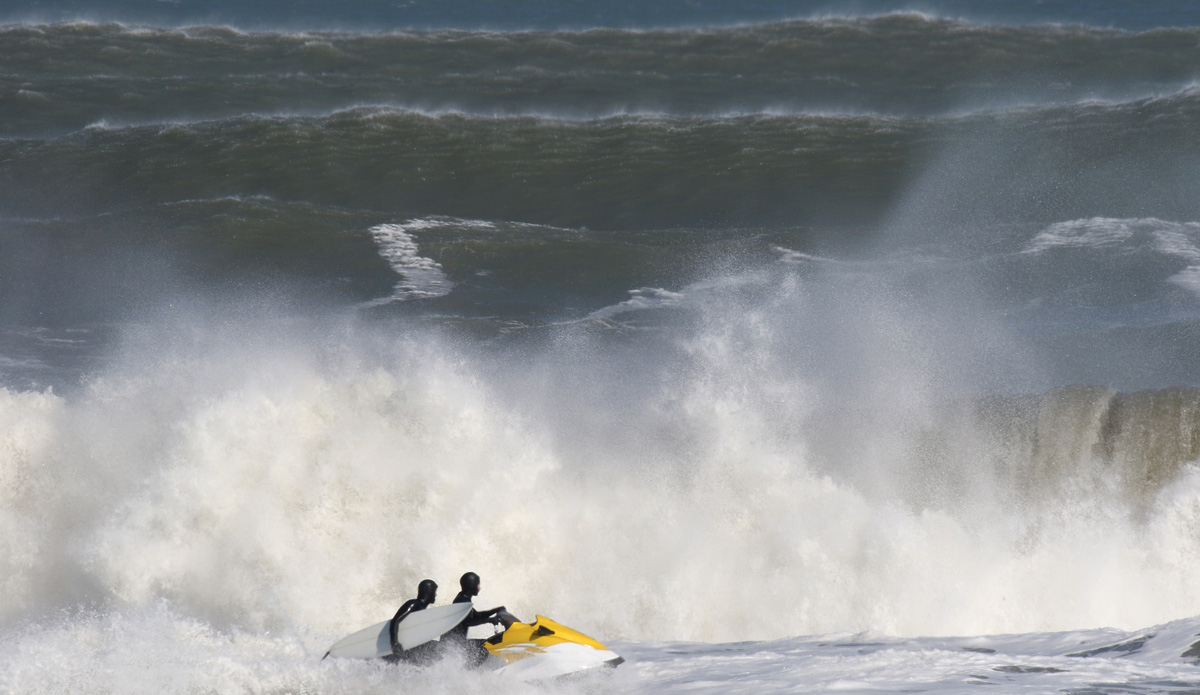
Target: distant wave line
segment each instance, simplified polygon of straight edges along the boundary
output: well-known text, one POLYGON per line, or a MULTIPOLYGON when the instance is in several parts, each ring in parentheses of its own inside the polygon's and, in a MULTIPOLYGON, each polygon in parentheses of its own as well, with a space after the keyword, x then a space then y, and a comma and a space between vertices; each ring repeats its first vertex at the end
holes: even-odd
POLYGON ((785 120, 790 119, 831 122, 877 121, 882 124, 937 124, 977 118, 1035 114, 1082 108, 1123 109, 1182 98, 1200 97, 1200 82, 1194 80, 1176 90, 1145 94, 1127 99, 1086 98, 1073 101, 1053 102, 1021 101, 994 107, 966 108, 938 114, 920 115, 859 110, 771 108, 741 111, 736 110, 689 113, 632 109, 616 109, 586 113, 574 113, 544 109, 516 110, 486 110, 450 107, 434 108, 388 103, 361 103, 329 109, 289 109, 270 112, 248 112, 212 118, 175 118, 136 120, 99 119, 78 130, 48 138, 34 137, 8 137, 4 140, 35 140, 56 139, 88 131, 115 131, 157 127, 191 127, 243 121, 320 121, 350 116, 368 119, 390 116, 409 116, 438 120, 455 118, 474 121, 533 121, 547 124, 596 125, 625 121, 653 124, 713 124, 725 122, 785 120))
MULTIPOLYGON (((479 121, 532 121, 550 124, 600 124, 622 121, 643 121, 651 123, 717 123, 725 121, 790 119, 837 120, 877 120, 883 122, 925 121, 934 119, 848 111, 844 112, 831 111, 793 112, 771 110, 704 114, 677 114, 655 111, 618 110, 594 114, 560 114, 541 111, 487 112, 453 108, 435 109, 386 104, 357 104, 329 110, 290 110, 263 113, 251 112, 222 117, 191 119, 156 119, 140 121, 97 120, 81 129, 57 137, 66 137, 90 130, 115 131, 159 127, 181 127, 202 126, 241 121, 319 121, 348 116, 358 116, 365 120, 385 116, 411 116, 433 120, 452 118, 479 121)), ((58 138, 11 137, 7 140, 33 140, 58 138)))
POLYGON ((210 40, 217 37, 208 34, 227 34, 239 37, 283 37, 302 40, 320 38, 459 36, 583 35, 605 33, 635 35, 658 34, 710 34, 768 30, 802 25, 835 27, 876 23, 895 18, 915 19, 930 24, 949 25, 971 30, 1027 28, 1031 29, 1080 30, 1090 33, 1130 36, 1168 31, 1200 31, 1194 27, 1161 27, 1137 30, 1072 22, 1033 22, 1007 21, 990 18, 986 21, 956 14, 942 14, 912 10, 897 10, 888 12, 844 13, 821 12, 805 16, 797 15, 773 20, 670 24, 630 27, 607 25, 506 28, 484 25, 452 27, 448 26, 395 26, 375 29, 359 28, 335 28, 273 29, 251 28, 230 23, 196 23, 160 24, 104 19, 40 20, 32 17, 22 20, 0 22, 0 33, 33 29, 44 31, 65 28, 114 28, 133 35, 174 34, 193 40, 210 40))

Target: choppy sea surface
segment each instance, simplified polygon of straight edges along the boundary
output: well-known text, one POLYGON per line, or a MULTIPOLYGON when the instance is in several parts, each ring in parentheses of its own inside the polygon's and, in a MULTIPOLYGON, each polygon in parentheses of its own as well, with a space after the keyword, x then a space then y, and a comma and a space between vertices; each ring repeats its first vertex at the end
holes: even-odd
POLYGON ((2 692, 588 692, 1200 692, 1200 679, 1200 158, 1200 16, 1192 3, 1041 2, 681 3, 222 3, 46 0, 0 10, 0 682, 2 692), (542 687, 509 682, 447 662, 426 670, 318 659, 338 637, 388 617, 425 576, 451 589, 466 570, 484 576, 483 602, 550 616, 613 645, 629 662, 607 677, 542 687))

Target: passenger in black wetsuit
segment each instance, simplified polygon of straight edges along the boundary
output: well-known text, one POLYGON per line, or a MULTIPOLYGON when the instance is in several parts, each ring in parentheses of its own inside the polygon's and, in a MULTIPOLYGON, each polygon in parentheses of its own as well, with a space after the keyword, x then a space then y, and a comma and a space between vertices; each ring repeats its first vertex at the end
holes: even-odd
POLYGON ((389 627, 392 655, 383 658, 393 662, 398 660, 424 662, 432 659, 437 646, 437 642, 428 642, 405 651, 398 641, 397 634, 397 629, 401 621, 410 613, 426 609, 436 600, 437 585, 432 579, 426 579, 419 582, 417 598, 406 601, 399 609, 392 620, 389 627))
MULTIPOLYGON (((467 657, 469 665, 476 666, 483 662, 488 654, 483 645, 484 640, 468 640, 467 635, 469 627, 490 623, 494 625, 501 623, 500 614, 505 611, 505 607, 501 606, 481 613, 472 608, 465 619, 457 626, 445 635, 444 640, 449 644, 459 644, 467 657)), ((481 582, 480 578, 475 572, 466 572, 460 579, 461 590, 452 603, 469 603, 479 594, 481 582)))

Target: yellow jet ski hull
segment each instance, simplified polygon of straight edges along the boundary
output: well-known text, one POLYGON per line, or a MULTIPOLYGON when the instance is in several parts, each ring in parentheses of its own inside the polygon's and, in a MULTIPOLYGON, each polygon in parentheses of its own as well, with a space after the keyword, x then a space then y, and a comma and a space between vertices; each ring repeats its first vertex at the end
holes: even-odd
POLYGON ((615 667, 625 660, 593 638, 538 614, 533 623, 514 622, 504 631, 485 641, 484 646, 490 656, 488 661, 500 671, 524 680, 537 680, 574 674, 600 667, 615 667))

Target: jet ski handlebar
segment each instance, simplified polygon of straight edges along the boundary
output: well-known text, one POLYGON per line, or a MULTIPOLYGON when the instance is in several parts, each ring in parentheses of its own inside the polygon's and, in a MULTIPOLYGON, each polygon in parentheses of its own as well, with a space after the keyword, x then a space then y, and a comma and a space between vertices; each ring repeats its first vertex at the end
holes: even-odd
POLYGON ((515 623, 520 622, 515 616, 507 611, 503 605, 495 610, 496 615, 499 619, 500 624, 504 626, 502 627, 506 630, 515 623))

